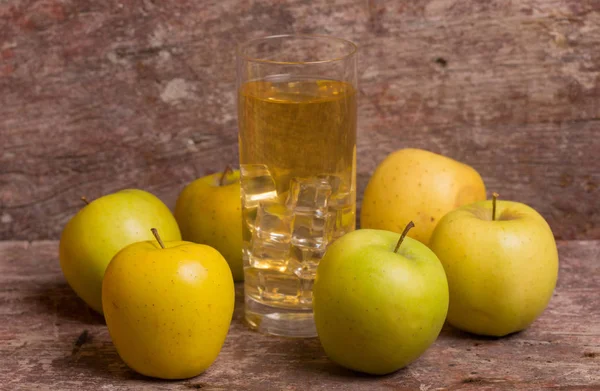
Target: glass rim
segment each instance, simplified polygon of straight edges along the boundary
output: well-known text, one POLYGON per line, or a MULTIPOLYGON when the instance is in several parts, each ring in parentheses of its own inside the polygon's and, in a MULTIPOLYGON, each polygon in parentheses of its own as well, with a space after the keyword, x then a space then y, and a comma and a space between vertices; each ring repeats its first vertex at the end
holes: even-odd
POLYGON ((238 44, 236 50, 238 57, 250 62, 279 65, 305 65, 331 63, 344 60, 356 54, 358 47, 356 44, 346 39, 332 36, 312 34, 281 34, 279 35, 273 35, 249 40, 238 44), (350 51, 344 55, 328 59, 312 61, 293 61, 271 60, 260 58, 255 58, 244 53, 244 49, 262 41, 265 41, 282 38, 294 38, 317 39, 321 39, 339 42, 350 46, 350 51))

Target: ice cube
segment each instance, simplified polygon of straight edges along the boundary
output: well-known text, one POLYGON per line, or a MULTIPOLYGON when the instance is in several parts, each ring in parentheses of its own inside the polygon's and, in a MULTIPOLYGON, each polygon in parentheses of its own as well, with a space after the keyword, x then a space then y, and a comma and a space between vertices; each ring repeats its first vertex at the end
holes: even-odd
POLYGON ((298 301, 302 304, 310 305, 312 302, 312 290, 318 264, 326 251, 323 249, 313 249, 292 245, 292 255, 288 264, 288 271, 290 271, 290 266, 293 265, 294 267, 293 273, 298 277, 299 283, 298 301))
POLYGON ((249 266, 261 269, 268 269, 282 272, 286 270, 289 258, 290 248, 290 244, 284 244, 267 240, 261 240, 257 238, 252 240, 251 246, 251 250, 249 253, 249 266))
POLYGON ((295 274, 300 278, 314 278, 318 264, 325 253, 325 248, 311 248, 303 246, 293 245, 291 247, 290 259, 287 266, 287 271, 295 274))
POLYGON ((302 278, 302 276, 299 280, 299 286, 300 284, 298 295, 298 301, 303 305, 308 305, 312 304, 313 295, 314 275, 310 278, 302 278))
POLYGON ((260 203, 257 208, 256 217, 254 224, 253 241, 255 237, 264 240, 269 240, 281 243, 289 243, 291 238, 292 219, 293 217, 292 212, 283 205, 276 203, 260 203))
POLYGON ((266 301, 283 301, 287 298, 291 298, 300 296, 301 290, 300 280, 296 276, 267 270, 260 270, 258 273, 258 281, 257 288, 262 299, 266 301))
POLYGON ((317 179, 322 180, 328 183, 331 188, 332 194, 333 195, 337 194, 342 189, 346 187, 343 180, 340 176, 332 174, 322 174, 317 176, 317 179))
POLYGON ((252 208, 257 207, 260 202, 271 202, 277 200, 277 194, 275 181, 266 165, 262 164, 243 164, 240 166, 241 176, 241 189, 242 201, 244 208, 252 208))
POLYGON ((303 247, 307 247, 313 249, 321 249, 326 247, 331 237, 335 222, 334 217, 328 213, 317 210, 310 212, 296 212, 294 216, 292 234, 291 240, 292 244, 303 247))
POLYGON ((288 207, 296 213, 305 213, 319 211, 324 211, 327 207, 328 200, 332 192, 330 184, 325 179, 315 177, 313 178, 293 178, 290 183, 290 188, 287 203, 288 207))
POLYGON ((255 224, 258 208, 258 206, 250 208, 246 208, 246 207, 242 209, 242 216, 243 222, 242 233, 243 239, 249 241, 251 238, 254 231, 255 224))
POLYGON ((332 241, 342 236, 346 233, 354 230, 355 226, 355 207, 351 204, 337 207, 329 206, 329 212, 332 217, 334 221, 334 226, 332 232, 332 241))
POLYGON ((263 269, 274 269, 282 271, 286 269, 287 264, 289 257, 291 237, 292 213, 283 205, 275 203, 260 203, 257 208, 256 218, 250 244, 249 259, 250 266, 263 269))

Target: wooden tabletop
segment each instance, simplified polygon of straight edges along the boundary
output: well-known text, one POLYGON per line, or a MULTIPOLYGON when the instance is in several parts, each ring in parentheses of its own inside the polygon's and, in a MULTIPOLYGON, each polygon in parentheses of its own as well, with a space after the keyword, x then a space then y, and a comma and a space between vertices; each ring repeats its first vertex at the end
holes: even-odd
POLYGON ((229 334, 217 361, 202 375, 185 381, 158 381, 133 373, 120 359, 111 341, 102 317, 89 309, 66 284, 57 261, 57 241, 28 242, 0 242, 0 389, 13 390, 47 389, 52 390, 187 390, 191 389, 214 390, 435 390, 440 389, 459 390, 482 389, 530 390, 541 389, 599 390, 600 383, 600 241, 579 241, 559 242, 560 270, 558 285, 548 309, 528 330, 502 339, 476 337, 445 327, 436 343, 419 359, 408 367, 388 376, 378 377, 360 375, 336 366, 326 357, 317 339, 289 339, 265 336, 247 329, 242 322, 242 288, 238 285, 236 309, 229 334))

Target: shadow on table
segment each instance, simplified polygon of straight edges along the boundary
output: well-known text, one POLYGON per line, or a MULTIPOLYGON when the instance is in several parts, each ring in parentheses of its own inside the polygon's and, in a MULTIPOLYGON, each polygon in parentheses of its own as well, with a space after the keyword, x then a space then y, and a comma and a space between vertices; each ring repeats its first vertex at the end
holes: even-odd
POLYGON ((67 370, 71 373, 80 373, 87 377, 95 379, 104 379, 108 381, 123 380, 142 380, 148 378, 129 369, 119 356, 114 346, 106 332, 100 332, 96 329, 92 331, 84 330, 74 341, 70 340, 64 341, 65 348, 65 352, 71 349, 69 353, 52 361, 52 365, 56 371, 63 371, 67 370))
POLYGON ((520 335, 526 330, 519 331, 502 337, 498 337, 481 335, 473 334, 456 328, 446 323, 443 328, 438 338, 447 338, 461 341, 466 340, 471 341, 475 343, 480 343, 493 342, 501 340, 506 340, 520 335))
POLYGON ((338 379, 341 384, 350 380, 367 383, 376 382, 381 382, 404 375, 406 371, 402 369, 389 375, 379 376, 365 374, 347 369, 331 361, 326 355, 318 338, 290 338, 269 336, 248 329, 241 319, 235 319, 234 324, 224 348, 224 355, 219 359, 228 362, 244 362, 243 373, 282 373, 293 378, 288 379, 290 384, 299 383, 307 385, 322 380, 330 381, 338 379))
POLYGON ((102 315, 97 313, 88 306, 83 300, 79 298, 66 282, 54 282, 42 285, 37 288, 33 295, 28 296, 24 299, 25 305, 30 306, 32 310, 40 313, 57 314, 58 318, 78 321, 84 324, 105 324, 104 319, 102 315))

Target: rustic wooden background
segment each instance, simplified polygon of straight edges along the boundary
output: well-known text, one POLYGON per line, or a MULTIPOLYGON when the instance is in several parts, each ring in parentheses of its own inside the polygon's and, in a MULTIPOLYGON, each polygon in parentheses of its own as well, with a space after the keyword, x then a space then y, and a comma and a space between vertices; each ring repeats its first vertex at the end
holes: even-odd
POLYGON ((386 1, 382 0, 296 1, 190 1, 1 0, 0 5, 0 239, 57 239, 64 224, 80 208, 80 195, 94 198, 122 188, 135 187, 150 190, 172 207, 179 191, 188 182, 237 160, 237 132, 234 105, 234 45, 249 38, 282 33, 320 33, 348 38, 360 44, 359 199, 374 166, 393 150, 409 146, 429 149, 472 164, 482 175, 490 191, 497 191, 505 198, 523 201, 535 207, 548 219, 558 239, 600 239, 600 3, 596 0, 474 0, 386 1))

